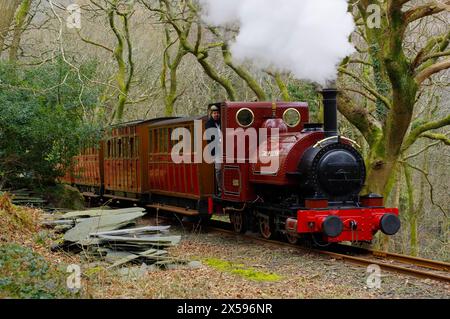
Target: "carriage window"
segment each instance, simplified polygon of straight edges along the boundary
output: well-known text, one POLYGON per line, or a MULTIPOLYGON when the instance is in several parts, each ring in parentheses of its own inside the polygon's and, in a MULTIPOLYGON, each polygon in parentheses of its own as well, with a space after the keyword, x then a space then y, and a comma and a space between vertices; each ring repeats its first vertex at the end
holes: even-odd
POLYGON ((163 129, 164 134, 163 135, 163 152, 166 153, 168 152, 168 145, 169 141, 168 130, 166 127, 165 129, 163 129))
POLYGON ((164 148, 165 142, 164 129, 159 129, 159 153, 164 153, 165 151, 165 146, 164 148))
POLYGON ((164 129, 163 130, 164 134, 162 135, 164 136, 163 139, 163 152, 166 153, 167 153, 168 147, 168 129, 166 128, 164 129))
POLYGON ((139 149, 139 139, 140 138, 136 137, 135 142, 135 157, 139 157, 140 154, 139 149))
POLYGON ((242 127, 248 127, 252 125, 254 121, 254 114, 250 109, 246 108, 242 108, 237 112, 236 117, 237 123, 242 127))
POLYGON ((149 129, 149 153, 153 153, 153 144, 154 146, 153 139, 153 130, 151 129, 149 129))
POLYGON ((126 146, 127 146, 125 150, 126 150, 126 158, 130 158, 131 156, 131 142, 129 137, 126 138, 127 143, 126 146))
POLYGON ((112 141, 108 140, 107 145, 107 158, 111 158, 111 142, 112 141))
POLYGON ((132 152, 133 148, 131 142, 132 144, 132 138, 128 137, 127 140, 127 156, 128 158, 132 158, 133 156, 132 152))
POLYGON ((129 137, 124 137, 123 140, 123 156, 124 158, 128 158, 129 156, 129 152, 130 146, 129 141, 129 137))
POLYGON ((195 135, 194 126, 190 126, 189 129, 189 130, 191 134, 191 150, 189 151, 194 152, 195 152, 194 146, 195 144, 194 138, 195 140, 195 135))
MULTIPOLYGON (((184 137, 183 135, 179 135, 178 138, 178 140, 173 141, 173 145, 175 145, 179 143, 180 143, 180 145, 183 143, 184 137)), ((179 154, 182 155, 183 155, 185 150, 184 149, 183 147, 182 149, 181 149, 179 154)))
POLYGON ((301 121, 301 116, 300 112, 296 109, 292 108, 288 108, 283 114, 283 120, 286 124, 287 126, 292 127, 296 127, 301 121))
POLYGON ((158 153, 162 153, 163 143, 162 144, 163 140, 163 133, 162 129, 159 129, 158 132, 158 138, 159 136, 157 144, 158 146, 158 153))
POLYGON ((170 152, 173 146, 173 142, 171 138, 172 136, 172 130, 174 129, 170 128, 168 130, 168 137, 167 135, 168 141, 168 151, 170 152))
POLYGON ((118 139, 118 150, 117 157, 120 157, 118 158, 122 157, 122 140, 120 139, 118 139))
POLYGON ((159 135, 159 130, 155 129, 154 131, 153 146, 153 153, 158 153, 159 135))
POLYGON ((134 150, 135 144, 134 146, 135 141, 133 137, 131 137, 130 140, 129 144, 130 146, 130 157, 133 158, 135 157, 135 148, 134 150))

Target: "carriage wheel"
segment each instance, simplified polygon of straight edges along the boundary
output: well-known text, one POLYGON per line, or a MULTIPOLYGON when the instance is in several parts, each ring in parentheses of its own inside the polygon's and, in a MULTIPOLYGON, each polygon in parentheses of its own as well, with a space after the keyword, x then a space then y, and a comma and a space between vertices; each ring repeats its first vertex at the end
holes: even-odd
POLYGON ((290 244, 294 245, 298 244, 299 240, 299 239, 298 235, 290 232, 286 232, 286 238, 287 240, 290 244))
POLYGON ((259 224, 260 232, 263 238, 267 239, 271 239, 273 238, 275 233, 273 225, 273 223, 271 223, 270 218, 269 216, 261 216, 259 219, 259 224))
POLYGON ((230 221, 233 227, 233 230, 237 233, 244 233, 247 231, 246 218, 244 213, 242 212, 230 212, 229 217, 230 217, 230 221))

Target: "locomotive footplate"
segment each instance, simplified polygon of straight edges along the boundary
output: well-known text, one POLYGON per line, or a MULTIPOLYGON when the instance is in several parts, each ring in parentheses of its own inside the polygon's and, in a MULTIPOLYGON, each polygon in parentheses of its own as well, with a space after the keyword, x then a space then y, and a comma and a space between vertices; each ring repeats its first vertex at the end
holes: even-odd
POLYGON ((400 226, 399 213, 397 208, 354 208, 350 209, 332 209, 310 210, 297 210, 297 218, 288 218, 286 222, 286 231, 291 233, 295 232, 299 234, 316 233, 322 233, 326 242, 357 241, 371 241, 375 233, 379 230, 388 235, 393 235, 398 232, 400 226))

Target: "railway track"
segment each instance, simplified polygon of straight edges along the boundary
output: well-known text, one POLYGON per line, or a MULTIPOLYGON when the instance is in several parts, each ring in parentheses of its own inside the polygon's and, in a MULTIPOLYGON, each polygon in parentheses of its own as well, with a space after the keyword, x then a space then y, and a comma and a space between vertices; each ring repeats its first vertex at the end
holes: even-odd
POLYGON ((248 234, 240 235, 231 230, 231 225, 225 222, 213 221, 212 225, 207 229, 235 236, 241 236, 251 240, 282 247, 289 247, 294 249, 328 256, 335 259, 366 267, 370 265, 378 265, 382 270, 399 273, 424 279, 430 279, 450 284, 450 263, 442 262, 404 255, 345 245, 341 244, 324 249, 310 248, 274 240, 267 240, 257 236, 248 234))
MULTIPOLYGON (((274 240, 268 240, 258 236, 257 234, 238 234, 232 230, 231 223, 217 220, 211 220, 208 226, 208 230, 218 232, 232 236, 244 237, 252 241, 262 242, 279 247, 287 247, 306 252, 321 255, 325 255, 335 259, 361 266, 377 265, 383 270, 402 274, 424 279, 429 279, 445 283, 450 285, 450 263, 426 259, 381 251, 341 244, 325 248, 326 249, 311 248, 304 246, 291 244, 286 242, 274 240)), ((174 219, 167 216, 163 213, 159 213, 156 218, 160 220, 173 221, 174 219)))

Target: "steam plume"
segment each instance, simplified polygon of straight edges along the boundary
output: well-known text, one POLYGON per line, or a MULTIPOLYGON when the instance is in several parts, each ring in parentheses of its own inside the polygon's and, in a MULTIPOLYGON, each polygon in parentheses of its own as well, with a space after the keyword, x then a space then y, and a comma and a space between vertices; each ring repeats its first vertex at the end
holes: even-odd
POLYGON ((328 80, 334 80, 337 74, 336 66, 342 59, 353 52, 354 48, 349 42, 349 37, 354 29, 354 24, 351 14, 347 12, 347 0, 200 0, 203 10, 203 17, 206 22, 213 25, 225 25, 239 23, 240 31, 231 47, 234 59, 238 62, 251 61, 261 69, 270 68, 285 72, 292 72, 296 78, 314 81, 323 84, 328 80))

